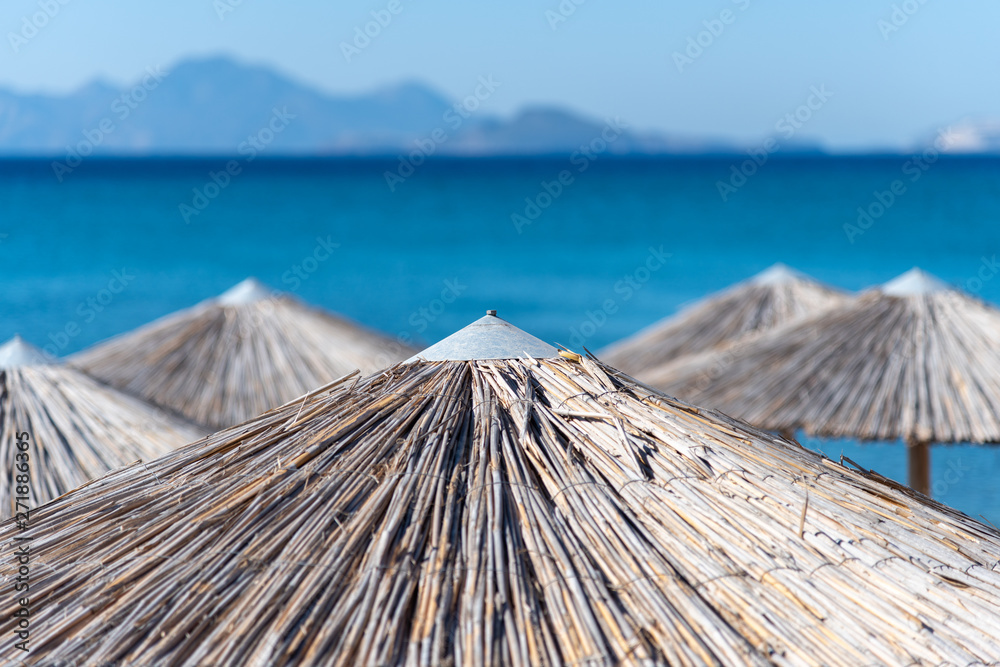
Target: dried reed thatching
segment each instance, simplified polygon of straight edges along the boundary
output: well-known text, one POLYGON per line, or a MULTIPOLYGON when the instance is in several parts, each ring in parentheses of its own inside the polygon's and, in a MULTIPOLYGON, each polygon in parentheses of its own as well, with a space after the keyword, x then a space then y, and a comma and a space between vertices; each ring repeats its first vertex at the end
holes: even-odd
MULTIPOLYGON (((116 471, 36 511, 28 533, 36 558, 31 571, 31 659, 42 664, 200 665, 556 665, 567 664, 752 665, 977 664, 1000 656, 1000 533, 872 473, 849 469, 765 432, 650 391, 586 358, 465 359, 452 345, 453 360, 406 363, 365 378, 353 375, 150 464, 116 471)), ((13 603, 3 600, 1 633, 8 634, 13 603)), ((0 573, 8 583, 18 567, 4 559, 0 573)), ((0 526, 0 542, 12 545, 13 525, 0 526)))
POLYGON ((0 348, 0 448, 0 497, 3 503, 3 517, 15 514, 16 433, 27 433, 31 449, 29 459, 29 506, 33 508, 111 470, 141 460, 149 460, 203 436, 197 428, 137 399, 100 384, 79 371, 55 364, 40 351, 17 337, 0 348))
POLYGON ((776 264, 758 275, 735 285, 602 350, 598 356, 607 363, 637 377, 653 366, 672 361, 680 357, 722 347, 749 335, 769 330, 791 321, 847 302, 847 296, 781 264, 776 264))
POLYGON ((241 422, 358 368, 367 374, 412 355, 411 349, 352 322, 309 307, 287 295, 269 290, 251 277, 222 295, 90 348, 72 358, 71 362, 102 381, 178 412, 199 423, 218 429, 241 422))
MULTIPOLYGON (((710 354, 645 372, 643 379, 672 394, 725 411, 764 428, 783 430, 801 428, 812 435, 877 440, 905 439, 918 449, 931 442, 1000 442, 1000 311, 947 286, 915 268, 879 289, 867 291, 853 303, 772 332, 747 343, 721 362, 710 354)), ((926 492, 927 480, 911 480, 926 492)))

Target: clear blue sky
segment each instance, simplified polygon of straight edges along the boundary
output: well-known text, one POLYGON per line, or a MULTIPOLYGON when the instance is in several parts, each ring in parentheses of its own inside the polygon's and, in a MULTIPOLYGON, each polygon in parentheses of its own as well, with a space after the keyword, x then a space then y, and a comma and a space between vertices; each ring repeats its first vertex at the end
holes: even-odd
POLYGON ((545 11, 558 11, 559 0, 460 2, 453 0, 396 0, 402 9, 362 53, 346 63, 339 47, 391 0, 319 1, 244 0, 220 20, 215 6, 240 0, 173 0, 167 2, 103 0, 4 0, 0 9, 0 86, 24 92, 62 92, 99 77, 124 84, 150 65, 168 65, 193 56, 228 54, 249 62, 264 63, 330 92, 360 91, 417 78, 456 98, 470 93, 480 75, 491 74, 504 85, 489 102, 491 110, 506 114, 531 103, 562 104, 596 116, 618 115, 639 127, 752 142, 775 132, 775 123, 807 100, 811 86, 824 86, 834 94, 797 134, 839 150, 907 144, 963 118, 1000 118, 1000 39, 1000 3, 995 0, 827 0, 717 0, 693 2, 585 0, 553 31, 545 11), (726 9, 732 22, 680 73, 673 56, 726 9), (15 53, 9 35, 21 33, 24 17, 40 12, 39 4, 59 5, 59 12, 15 53), (891 21, 894 4, 917 10, 895 31, 880 30, 879 21, 891 21))

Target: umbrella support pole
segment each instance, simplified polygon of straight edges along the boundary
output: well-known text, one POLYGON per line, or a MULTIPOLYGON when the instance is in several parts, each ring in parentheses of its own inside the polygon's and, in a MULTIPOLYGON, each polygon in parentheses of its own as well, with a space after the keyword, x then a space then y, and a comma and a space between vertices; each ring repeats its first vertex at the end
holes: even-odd
POLYGON ((907 440, 908 464, 908 485, 915 490, 926 495, 931 496, 930 477, 931 464, 930 453, 930 445, 927 441, 907 440))

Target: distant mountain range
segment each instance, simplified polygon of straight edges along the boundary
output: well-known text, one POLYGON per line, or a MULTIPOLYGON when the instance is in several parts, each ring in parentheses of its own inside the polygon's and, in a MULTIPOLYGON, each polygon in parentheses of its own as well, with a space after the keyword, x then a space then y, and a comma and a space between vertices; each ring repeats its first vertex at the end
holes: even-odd
MULTIPOLYGON (((756 147, 706 138, 665 135, 605 119, 587 117, 562 108, 537 106, 523 109, 512 117, 500 117, 478 108, 504 83, 483 76, 465 100, 452 100, 423 84, 411 82, 381 88, 363 95, 332 95, 304 85, 268 68, 220 57, 180 62, 167 70, 151 67, 126 90, 97 81, 64 96, 24 95, 0 89, 0 156, 48 156, 65 158, 92 154, 142 156, 227 155, 392 156, 425 155, 480 156, 570 154, 587 146, 600 153, 654 155, 741 154, 756 147)), ((946 151, 957 153, 1000 153, 1000 121, 964 121, 949 128, 946 151)), ((824 154, 822 146, 798 139, 777 141, 783 154, 824 154)), ((933 142, 936 136, 914 145, 915 150, 933 142)))
MULTIPOLYGON (((355 96, 333 96, 293 81, 267 68, 240 64, 224 57, 182 62, 167 71, 150 67, 134 87, 122 90, 103 83, 93 83, 65 96, 21 95, 0 89, 0 155, 67 155, 67 147, 81 154, 170 155, 213 154, 233 155, 258 148, 268 155, 395 155, 423 148, 425 153, 456 155, 503 155, 568 154, 594 142, 595 148, 617 154, 675 154, 738 151, 739 147, 721 142, 673 138, 631 127, 609 129, 607 120, 586 118, 558 108, 529 108, 508 119, 476 110, 482 101, 472 96, 464 102, 452 100, 421 84, 406 83, 355 96)), ((475 90, 484 101, 500 84, 484 76, 475 90)))

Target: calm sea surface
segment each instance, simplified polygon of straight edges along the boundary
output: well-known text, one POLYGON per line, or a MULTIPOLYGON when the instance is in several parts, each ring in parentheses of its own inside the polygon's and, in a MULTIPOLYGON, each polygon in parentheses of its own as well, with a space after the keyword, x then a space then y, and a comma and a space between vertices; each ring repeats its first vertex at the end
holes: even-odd
MULTIPOLYGON (((495 307, 504 318, 546 340, 594 350, 675 311, 680 306, 781 261, 822 280, 852 290, 883 282, 917 265, 994 303, 1000 302, 1000 272, 994 273, 1000 248, 1000 160, 954 158, 924 166, 895 156, 871 158, 773 158, 744 182, 730 180, 733 157, 657 160, 600 159, 584 166, 561 158, 533 160, 444 160, 423 164, 391 190, 384 173, 399 166, 390 160, 273 160, 236 163, 229 174, 226 159, 140 161, 88 160, 58 180, 48 161, 0 161, 0 340, 17 333, 61 356, 216 294, 249 275, 396 336, 434 342, 495 307), (740 185, 721 196, 718 181, 740 185), (610 299, 613 315, 599 313, 610 299), (859 206, 870 214, 859 222, 859 206)), ((933 456, 935 492, 940 500, 1000 524, 1000 448, 961 446, 936 447, 933 456)), ((898 480, 905 476, 905 453, 901 446, 807 441, 836 459, 841 453, 898 480)))

